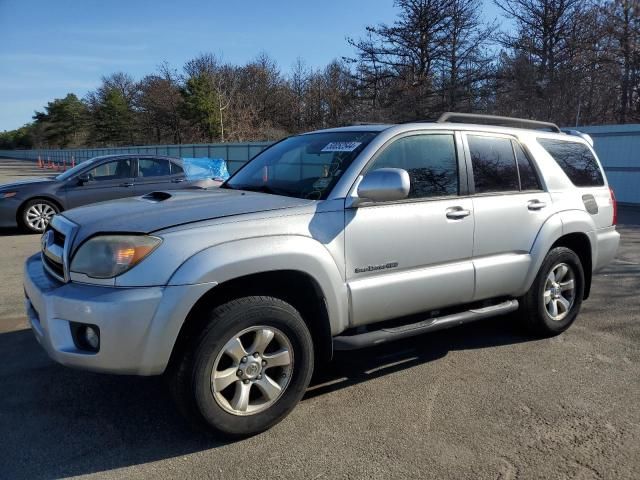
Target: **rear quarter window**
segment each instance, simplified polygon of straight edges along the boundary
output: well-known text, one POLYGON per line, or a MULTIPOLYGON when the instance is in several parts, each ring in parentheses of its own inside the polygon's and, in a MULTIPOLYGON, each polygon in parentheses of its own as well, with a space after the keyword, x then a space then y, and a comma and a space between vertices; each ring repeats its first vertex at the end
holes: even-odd
POLYGON ((539 138, 538 143, 551 155, 574 185, 580 187, 595 187, 604 185, 604 179, 598 163, 596 159, 588 147, 581 143, 566 141, 539 138))

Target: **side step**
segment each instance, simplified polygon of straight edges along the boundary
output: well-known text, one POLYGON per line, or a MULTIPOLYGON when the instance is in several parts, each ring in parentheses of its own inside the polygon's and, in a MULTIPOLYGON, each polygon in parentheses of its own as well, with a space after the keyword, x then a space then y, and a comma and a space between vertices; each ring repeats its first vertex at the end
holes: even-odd
POLYGON ((352 350, 371 346, 417 335, 424 333, 448 328, 483 319, 508 313, 517 310, 519 305, 517 300, 513 299, 491 306, 479 308, 440 317, 431 318, 426 320, 410 324, 376 330, 358 334, 337 336, 333 338, 333 350, 352 350))

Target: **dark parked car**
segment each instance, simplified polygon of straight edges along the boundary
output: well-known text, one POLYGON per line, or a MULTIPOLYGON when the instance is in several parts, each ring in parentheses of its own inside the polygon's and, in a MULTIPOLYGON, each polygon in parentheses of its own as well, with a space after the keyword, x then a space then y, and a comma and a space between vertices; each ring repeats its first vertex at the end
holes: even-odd
POLYGON ((52 216, 61 211, 83 205, 125 197, 141 195, 158 190, 193 188, 205 188, 221 184, 213 180, 190 180, 185 175, 183 163, 181 159, 158 156, 134 155, 108 155, 90 159, 55 177, 30 179, 0 186, 0 227, 12 227, 19 226, 31 232, 43 232, 52 216))

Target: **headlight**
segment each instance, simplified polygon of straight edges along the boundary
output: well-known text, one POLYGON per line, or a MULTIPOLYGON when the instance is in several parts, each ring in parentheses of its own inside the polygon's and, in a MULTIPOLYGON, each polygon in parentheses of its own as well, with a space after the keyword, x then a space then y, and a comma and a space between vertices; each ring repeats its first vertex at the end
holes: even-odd
POLYGON ((129 270, 141 261, 160 245, 161 239, 153 236, 135 235, 105 235, 92 238, 82 245, 71 261, 71 272, 84 274, 92 278, 103 279, 115 277, 129 270))
POLYGON ((0 198, 9 198, 13 197, 18 193, 14 191, 11 192, 6 192, 0 193, 0 198))

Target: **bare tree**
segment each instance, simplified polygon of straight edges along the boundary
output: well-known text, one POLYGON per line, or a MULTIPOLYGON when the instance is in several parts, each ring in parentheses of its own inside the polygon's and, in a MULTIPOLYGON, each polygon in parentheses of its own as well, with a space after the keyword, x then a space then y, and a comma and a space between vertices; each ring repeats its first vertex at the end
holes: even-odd
POLYGON ((614 0, 605 5, 603 14, 608 20, 607 28, 612 40, 611 47, 615 53, 614 57, 619 70, 619 110, 617 116, 618 121, 624 123, 628 121, 630 116, 636 120, 640 112, 638 106, 638 94, 640 75, 640 0, 614 0))
POLYGON ((596 62, 602 60, 599 44, 600 28, 599 23, 593 21, 596 5, 590 0, 504 0, 496 3, 503 11, 506 17, 514 21, 516 28, 511 32, 504 32, 498 37, 505 50, 499 66, 496 109, 500 112, 551 120, 566 124, 573 124, 585 98, 589 97, 588 90, 596 80, 594 76, 598 73, 596 62))
POLYGON ((445 28, 446 47, 441 63, 443 102, 445 110, 455 111, 461 108, 465 110, 472 111, 478 95, 477 87, 482 83, 490 79, 493 72, 492 64, 493 60, 488 51, 491 39, 497 28, 496 23, 484 24, 481 20, 481 0, 452 0, 449 6, 448 14, 449 20, 445 28), (466 105, 462 105, 461 101, 466 101, 466 105))
POLYGON ((143 128, 149 132, 155 142, 160 142, 182 143, 183 138, 184 121, 181 115, 184 105, 184 100, 180 91, 180 82, 178 73, 165 62, 159 66, 157 73, 144 77, 140 83, 137 103, 143 128))

